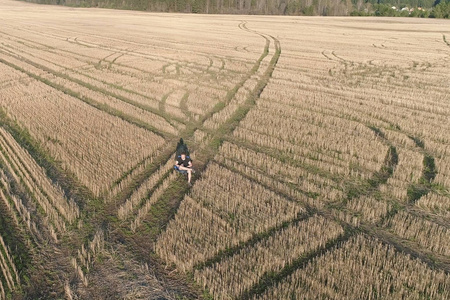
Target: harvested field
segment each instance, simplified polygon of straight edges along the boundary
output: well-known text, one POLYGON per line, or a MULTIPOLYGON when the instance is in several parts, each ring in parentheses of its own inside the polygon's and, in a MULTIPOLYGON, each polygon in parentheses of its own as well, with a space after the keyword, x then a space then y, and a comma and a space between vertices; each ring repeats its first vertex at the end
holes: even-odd
POLYGON ((450 46, 450 27, 447 20, 400 18, 339 18, 158 14, 141 12, 44 6, 8 0, 0 0, 0 235, 0 299, 66 298, 71 299, 336 299, 403 298, 448 299, 450 287, 450 121, 450 46), (187 142, 196 170, 191 187, 184 176, 172 170, 175 146, 181 136, 187 142))

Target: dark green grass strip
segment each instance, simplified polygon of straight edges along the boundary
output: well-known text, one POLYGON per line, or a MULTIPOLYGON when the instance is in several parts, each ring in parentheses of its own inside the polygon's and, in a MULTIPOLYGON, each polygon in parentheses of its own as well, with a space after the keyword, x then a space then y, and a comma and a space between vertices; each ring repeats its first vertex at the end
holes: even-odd
POLYGON ((187 103, 189 96, 189 92, 186 92, 183 96, 181 100, 180 99, 180 104, 179 106, 182 112, 190 119, 192 119, 192 114, 189 110, 187 103))
POLYGON ((392 175, 396 166, 398 165, 398 154, 395 146, 390 145, 385 158, 384 163, 381 169, 373 174, 373 176, 366 181, 361 184, 348 183, 346 187, 347 195, 345 200, 343 204, 350 200, 358 197, 365 194, 372 193, 376 191, 380 185, 386 183, 387 181, 392 175))
POLYGON ((418 147, 424 149, 424 143, 420 138, 412 136, 408 136, 416 145, 418 147))
MULTIPOLYGON (((408 203, 412 205, 422 197, 427 195, 433 187, 432 181, 433 181, 437 174, 437 171, 434 157, 429 154, 424 152, 423 166, 422 175, 418 182, 410 185, 407 190, 408 203)), ((411 138, 419 148, 424 149, 425 147, 424 141, 418 138, 413 136, 409 136, 410 140, 411 138)))
MULTIPOLYGON (((28 273, 28 269, 31 268, 31 264, 32 262, 30 254, 29 249, 26 242, 27 238, 17 227, 13 222, 13 220, 8 209, 5 205, 3 201, 0 201, 0 233, 7 247, 11 250, 10 254, 14 264, 18 272, 20 280, 25 283, 27 282, 28 273)), ((17 286, 16 286, 20 291, 20 283, 16 282, 17 286)), ((3 286, 7 288, 6 282, 3 282, 3 286)), ((14 281, 15 283, 15 276, 14 281)))
POLYGON ((165 113, 165 107, 167 98, 173 93, 171 92, 170 92, 166 94, 162 96, 162 97, 159 103, 159 112, 163 114, 165 113))
POLYGON ((408 202, 411 204, 413 204, 422 197, 427 195, 431 191, 432 187, 432 181, 435 177, 437 173, 435 162, 434 158, 428 154, 424 154, 422 175, 418 183, 410 185, 407 190, 408 202))
POLYGON ((390 146, 386 155, 384 163, 380 171, 376 172, 372 178, 368 180, 369 185, 373 188, 377 188, 382 184, 386 183, 388 179, 393 175, 394 169, 398 164, 398 154, 395 146, 390 146))
POLYGON ((378 128, 374 126, 368 126, 375 134, 376 136, 384 139, 386 138, 384 132, 383 132, 378 128))

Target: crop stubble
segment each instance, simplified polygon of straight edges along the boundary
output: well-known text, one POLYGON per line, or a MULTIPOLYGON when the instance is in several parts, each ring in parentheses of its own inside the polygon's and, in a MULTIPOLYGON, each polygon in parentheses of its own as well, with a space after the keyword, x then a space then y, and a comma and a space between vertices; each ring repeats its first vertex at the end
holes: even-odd
MULTIPOLYGON (((164 15, 84 9, 85 14, 59 7, 36 12, 23 4, 3 1, 5 26, 0 29, 0 105, 5 117, 25 132, 67 172, 103 200, 100 209, 115 205, 115 218, 109 226, 120 230, 122 221, 133 234, 146 236, 141 227, 151 209, 179 179, 169 172, 176 136, 184 134, 189 141, 198 141, 196 155, 202 158, 203 173, 183 199, 175 215, 155 242, 153 251, 167 264, 182 273, 193 273, 196 281, 218 299, 284 299, 293 293, 305 298, 319 294, 334 299, 348 298, 424 296, 445 300, 449 289, 448 216, 450 176, 450 123, 448 47, 442 40, 443 22, 436 20, 398 20, 395 24, 367 19, 245 17, 219 16, 164 15), (371 236, 364 228, 374 225, 377 233, 389 232, 394 247, 371 236), (366 285, 356 289, 350 274, 363 274, 366 285), (116 27, 108 27, 107 15, 122 18, 116 27), (27 21, 16 19, 19 9, 36 18, 27 21), (426 274, 418 284, 416 273, 426 274), (434 266, 426 257, 434 254, 434 266), (374 272, 383 267, 386 273, 374 272)), ((7 127, 1 129, 1 197, 16 225, 36 235, 35 242, 46 238, 47 231, 56 243, 69 234, 82 234, 83 222, 71 226, 84 213, 45 172, 20 139, 10 134, 7 127), (37 217, 29 213, 42 207, 43 212, 37 217)), ((91 285, 89 271, 102 265, 93 264, 100 252, 106 253, 104 232, 95 228, 72 256, 71 265, 86 288, 91 285)), ((1 239, 0 295, 2 299, 20 283, 7 247, 1 239)), ((64 283, 65 293, 70 298, 79 288, 64 283)))

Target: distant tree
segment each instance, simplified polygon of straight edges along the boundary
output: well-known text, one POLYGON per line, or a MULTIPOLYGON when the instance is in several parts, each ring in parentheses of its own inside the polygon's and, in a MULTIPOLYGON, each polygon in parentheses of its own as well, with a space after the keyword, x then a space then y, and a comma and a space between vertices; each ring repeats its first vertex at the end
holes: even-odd
POLYGON ((450 2, 449 0, 445 1, 441 0, 440 3, 435 6, 432 11, 430 15, 430 18, 450 18, 450 2))
POLYGON ((387 4, 376 4, 375 6, 374 4, 375 11, 375 15, 378 16, 395 16, 397 15, 397 11, 393 9, 392 9, 391 5, 387 4))
POLYGON ((305 15, 309 16, 316 15, 326 15, 379 16, 389 16, 446 18, 450 18, 450 0, 24 0, 31 2, 75 6, 116 8, 153 11, 174 12, 203 13, 223 13, 295 15, 305 15), (414 8, 414 11, 398 11, 398 9, 403 7, 414 8), (397 9, 391 9, 394 5, 397 9), (418 10, 419 6, 424 10, 418 10))
POLYGON ((315 15, 315 10, 313 5, 306 7, 302 9, 303 16, 304 15, 309 16, 315 15))

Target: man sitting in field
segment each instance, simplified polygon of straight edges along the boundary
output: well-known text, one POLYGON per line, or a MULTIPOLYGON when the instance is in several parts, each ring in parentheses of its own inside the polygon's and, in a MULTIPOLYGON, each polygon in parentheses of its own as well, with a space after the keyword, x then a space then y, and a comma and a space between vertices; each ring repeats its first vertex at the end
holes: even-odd
POLYGON ((190 187, 191 185, 191 173, 195 173, 195 171, 193 169, 192 160, 188 157, 186 155, 183 151, 177 159, 176 162, 176 166, 178 166, 178 170, 187 172, 188 176, 188 183, 190 187))

